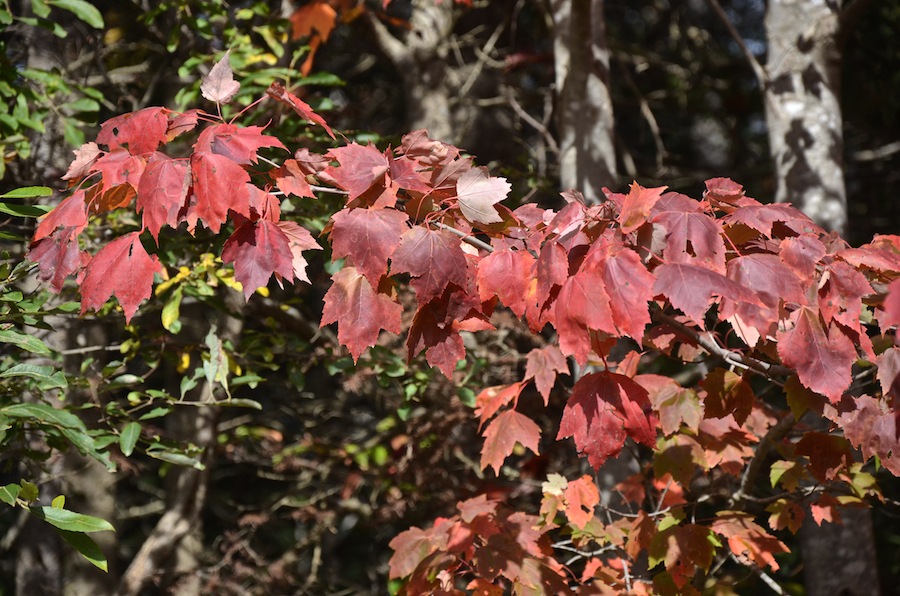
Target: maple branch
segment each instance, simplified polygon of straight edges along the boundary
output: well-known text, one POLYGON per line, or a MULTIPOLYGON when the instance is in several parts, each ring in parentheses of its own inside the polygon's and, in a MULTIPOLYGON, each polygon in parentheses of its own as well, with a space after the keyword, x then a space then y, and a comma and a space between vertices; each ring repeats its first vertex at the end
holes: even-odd
POLYGON ((486 61, 489 59, 489 54, 494 49, 496 42, 506 26, 505 20, 500 23, 484 46, 480 53, 476 50, 476 54, 479 58, 468 78, 458 92, 459 97, 465 96, 471 88, 480 74, 486 61))
POLYGON ((535 119, 522 108, 515 98, 510 87, 505 87, 504 89, 507 101, 517 115, 534 128, 542 135, 553 152, 558 155, 560 151, 558 144, 546 126, 535 119))
POLYGON ((673 317, 667 315, 660 310, 655 310, 652 316, 659 322, 662 322, 682 332, 710 353, 720 357, 728 363, 751 371, 766 377, 774 383, 779 384, 771 376, 790 376, 796 373, 793 370, 782 365, 773 364, 744 355, 739 354, 719 345, 708 337, 704 336, 696 330, 678 321, 673 317))
POLYGON ((749 495, 758 475, 762 468, 769 453, 776 443, 786 436, 799 421, 789 412, 779 422, 772 426, 760 442, 749 464, 744 472, 739 489, 731 497, 731 503, 735 506, 745 500, 752 501, 749 495))
POLYGON ((767 85, 767 77, 766 72, 747 45, 738 31, 718 1, 719 0, 709 0, 710 5, 712 6, 717 15, 722 21, 730 35, 734 40, 751 67, 760 85, 761 89, 765 89, 767 85))
POLYGON ((749 567, 752 571, 758 575, 762 581, 768 585, 774 592, 780 595, 784 595, 784 590, 779 584, 761 569, 758 565, 752 564, 748 565, 739 561, 733 552, 729 556, 737 563, 740 565, 749 567))
POLYGON ((488 244, 474 237, 451 226, 439 222, 435 222, 432 224, 459 237, 465 242, 477 248, 485 250, 490 253, 494 253, 494 248, 488 244))
POLYGON ((349 192, 345 190, 340 189, 336 189, 328 187, 313 185, 309 185, 310 189, 317 192, 322 192, 340 195, 348 196, 349 192))

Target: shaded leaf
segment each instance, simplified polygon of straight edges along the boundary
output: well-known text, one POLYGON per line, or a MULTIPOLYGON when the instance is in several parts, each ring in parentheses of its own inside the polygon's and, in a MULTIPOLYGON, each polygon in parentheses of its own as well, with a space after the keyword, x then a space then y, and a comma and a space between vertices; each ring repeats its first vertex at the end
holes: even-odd
POLYGON ((108 573, 108 565, 107 560, 98 545, 88 536, 82 532, 74 532, 61 529, 57 529, 57 532, 74 548, 86 558, 89 562, 103 571, 108 573))
POLYGON ((501 467, 506 458, 512 453, 517 442, 537 454, 539 453, 540 429, 536 423, 528 417, 511 409, 504 412, 495 418, 488 426, 484 432, 485 441, 481 454, 481 468, 485 469, 489 466, 493 467, 496 474, 500 474, 501 467))
POLYGON ((106 521, 98 518, 63 509, 59 509, 44 506, 46 507, 30 507, 29 511, 37 517, 49 523, 59 529, 74 532, 82 532, 115 531, 114 527, 106 521))
POLYGON ((333 225, 331 235, 334 259, 350 257, 353 265, 367 278, 372 285, 377 285, 388 270, 388 259, 400 243, 402 235, 409 229, 408 217, 405 213, 392 209, 351 209, 338 211, 333 217, 333 225))

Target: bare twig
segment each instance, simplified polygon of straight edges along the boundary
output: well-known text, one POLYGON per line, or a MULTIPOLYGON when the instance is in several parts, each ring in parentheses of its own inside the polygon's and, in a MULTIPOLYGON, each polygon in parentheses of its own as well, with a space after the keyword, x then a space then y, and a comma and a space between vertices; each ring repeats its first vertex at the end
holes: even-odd
POLYGON ((551 150, 558 155, 560 150, 556 141, 545 124, 539 122, 526 112, 516 100, 510 87, 506 87, 505 92, 507 100, 517 115, 534 128, 543 136, 551 150))
MULTIPOLYGON (((760 579, 770 587, 776 594, 783 595, 785 593, 782 587, 773 579, 755 564, 750 564, 749 568, 760 577, 760 579)), ((732 552, 731 557, 737 564, 743 565, 732 552)))
POLYGON ((622 61, 617 61, 624 76, 626 83, 639 100, 641 112, 647 122, 653 136, 656 147, 656 162, 657 174, 661 173, 663 168, 663 161, 668 155, 662 139, 660 129, 653 113, 646 99, 636 84, 629 70, 622 61))
POLYGON ((776 443, 786 436, 798 422, 792 414, 786 414, 780 421, 771 427, 756 449, 752 459, 744 472, 739 489, 732 495, 731 500, 736 506, 743 500, 752 500, 747 498, 769 453, 776 443))
POLYGON ((465 242, 477 248, 482 249, 491 253, 494 252, 494 248, 488 244, 474 237, 451 226, 438 222, 433 222, 433 224, 443 230, 445 230, 459 237, 465 242))
POLYGON ((728 32, 737 44, 753 71, 760 85, 760 89, 765 89, 768 82, 768 78, 765 70, 753 54, 720 4, 718 0, 709 0, 709 2, 718 16, 725 26, 728 32))
POLYGON ((478 60, 473 68, 467 79, 459 91, 458 96, 464 97, 474 84, 481 73, 486 62, 492 59, 488 56, 494 49, 496 43, 506 26, 505 20, 500 23, 484 46, 479 52, 476 47, 476 56, 478 56, 478 60))

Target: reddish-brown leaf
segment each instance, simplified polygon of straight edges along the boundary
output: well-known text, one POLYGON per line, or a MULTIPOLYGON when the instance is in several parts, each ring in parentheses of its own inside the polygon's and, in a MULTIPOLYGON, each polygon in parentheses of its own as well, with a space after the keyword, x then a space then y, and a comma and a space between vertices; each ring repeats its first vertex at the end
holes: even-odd
POLYGON ((726 318, 736 314, 740 317, 741 321, 752 326, 764 337, 768 334, 770 328, 779 318, 779 308, 781 301, 805 303, 806 299, 797 275, 776 256, 767 254, 753 254, 732 259, 727 266, 727 277, 755 292, 760 304, 741 302, 736 303, 725 298, 722 302, 722 316, 726 318))
MULTIPOLYGON (((102 186, 105 196, 118 185, 128 184, 135 189, 137 188, 145 166, 145 160, 135 156, 122 148, 117 148, 106 154, 95 162, 90 171, 101 172, 102 186)), ((99 212, 110 210, 116 207, 108 205, 100 206, 92 206, 92 211, 99 212)))
POLYGON ((427 229, 423 227, 415 227, 402 234, 400 242, 392 254, 392 273, 408 273, 414 278, 411 283, 416 292, 416 297, 419 304, 424 305, 442 294, 449 283, 453 283, 462 288, 466 288, 468 281, 468 267, 465 255, 461 248, 459 238, 445 231, 427 229))
POLYGON ((883 394, 894 399, 894 403, 900 404, 900 349, 894 347, 890 347, 877 357, 877 363, 878 367, 877 378, 881 386, 883 394))
POLYGON ((477 278, 480 297, 481 301, 488 301, 495 295, 518 316, 524 315, 527 305, 528 289, 532 281, 532 272, 536 261, 528 252, 521 250, 504 250, 493 252, 479 262, 477 278))
POLYGON ((409 228, 407 214, 393 209, 345 209, 334 214, 331 235, 334 259, 350 257, 354 266, 374 285, 378 285, 380 278, 388 272, 388 259, 399 244, 401 237, 409 228))
POLYGON ((30 245, 27 255, 27 259, 37 263, 40 271, 37 277, 41 282, 48 282, 52 291, 59 294, 62 289, 66 277, 82 267, 82 259, 78 244, 76 227, 64 227, 58 229, 50 235, 30 245))
POLYGON ((745 195, 742 185, 735 182, 728 178, 721 177, 707 180, 705 184, 707 189, 704 193, 704 197, 709 200, 716 201, 727 204, 734 204, 745 195))
POLYGON ((512 452, 517 442, 537 454, 539 453, 540 429, 536 423, 528 417, 511 409, 500 414, 489 424, 484 433, 485 440, 481 456, 481 465, 482 471, 489 466, 494 468, 496 474, 499 475, 503 462, 512 452))
POLYGON ((568 364, 559 348, 553 345, 549 345, 543 348, 535 348, 528 354, 524 380, 534 379, 536 387, 544 399, 545 406, 549 403, 550 392, 555 384, 557 373, 568 375, 569 371, 568 364))
POLYGON ((286 194, 302 197, 309 197, 314 198, 315 196, 305 178, 308 173, 305 169, 301 167, 300 162, 294 159, 285 160, 281 167, 275 171, 275 179, 277 187, 286 194))
POLYGON ((707 394, 704 401, 706 418, 723 418, 732 413, 738 425, 743 425, 750 414, 754 403, 754 394, 751 386, 739 375, 733 372, 718 368, 709 373, 701 383, 707 394))
POLYGON ((451 298, 449 290, 441 297, 419 307, 413 320, 407 341, 408 359, 411 360, 423 350, 427 350, 426 359, 429 365, 437 367, 446 377, 450 378, 459 360, 465 357, 465 347, 461 336, 459 322, 448 316, 449 303, 451 298))
POLYGON ((241 165, 255 164, 258 160, 258 149, 266 147, 274 147, 287 150, 277 137, 261 134, 265 127, 253 126, 239 127, 233 124, 226 123, 206 127, 201 133, 193 147, 197 151, 205 151, 224 156, 241 165))
POLYGON ((657 420, 651 409, 647 391, 633 380, 625 376, 604 371, 585 375, 575 385, 563 413, 557 440, 572 436, 579 451, 587 455, 590 464, 596 469, 610 457, 615 457, 621 451, 625 438, 630 436, 637 442, 650 446, 655 446, 657 420))
POLYGON ((694 477, 697 465, 707 469, 705 451, 696 438, 686 433, 677 433, 669 437, 659 437, 653 459, 653 470, 657 478, 664 478, 668 473, 676 482, 688 486, 694 477))
POLYGON ((275 273, 289 280, 293 279, 293 257, 287 235, 274 223, 265 219, 260 219, 242 225, 226 240, 221 253, 222 260, 227 263, 234 263, 235 280, 241 283, 246 301, 259 288, 266 286, 271 276, 275 273))
POLYGON ((779 566, 774 557, 775 554, 791 552, 784 544, 755 523, 751 515, 746 513, 730 511, 720 511, 712 524, 713 531, 725 537, 732 552, 739 557, 747 557, 761 567, 768 565, 774 570, 778 570, 779 566))
POLYGON ((280 82, 274 81, 267 90, 267 94, 277 100, 288 105, 299 115, 306 120, 322 125, 331 138, 335 139, 332 129, 328 126, 323 118, 314 112, 310 106, 286 90, 280 82))
POLYGON ((738 202, 743 205, 724 218, 728 224, 741 223, 760 232, 770 238, 773 238, 773 226, 779 222, 783 224, 796 235, 807 233, 816 234, 824 233, 822 229, 818 226, 807 216, 794 207, 785 203, 763 204, 745 198, 738 202))
POLYGON ((867 247, 862 247, 858 248, 849 248, 838 251, 834 254, 835 257, 841 259, 858 268, 865 268, 880 272, 900 272, 900 255, 893 251, 881 248, 867 247))
POLYGON ((538 258, 535 272, 537 280, 537 287, 536 294, 538 305, 543 305, 549 297, 554 286, 562 286, 568 278, 569 269, 568 258, 565 250, 558 242, 552 241, 543 244, 538 258))
POLYGON ((124 145, 128 145, 128 149, 131 154, 136 156, 152 152, 167 141, 168 120, 165 109, 160 107, 149 107, 135 112, 118 116, 104 122, 97 137, 97 143, 105 145, 111 150, 124 145))
POLYGON ((168 112, 167 141, 170 142, 182 134, 191 130, 195 127, 199 119, 197 115, 203 112, 198 109, 192 109, 182 113, 172 112, 168 112))
POLYGON ((807 457, 810 462, 810 468, 815 478, 823 484, 834 478, 839 471, 848 468, 854 461, 853 452, 848 440, 840 436, 810 431, 809 430, 795 446, 794 454, 807 457))
POLYGON ((819 498, 816 502, 810 504, 811 513, 813 518, 817 525, 821 526, 823 521, 843 525, 839 509, 840 502, 834 496, 824 493, 819 498))
POLYGON ((50 235, 59 227, 70 227, 75 228, 75 235, 79 234, 87 225, 87 213, 85 201, 85 193, 82 189, 64 199, 52 210, 40 220, 33 237, 32 242, 36 242, 50 235))
POLYGON ((627 234, 635 230, 645 223, 649 217, 652 209, 667 187, 662 187, 649 189, 641 187, 637 182, 633 182, 629 193, 625 198, 624 204, 617 219, 621 226, 622 232, 627 234))
POLYGON ((232 68, 231 69, 229 56, 230 50, 227 50, 221 59, 214 65, 209 74, 203 77, 200 88, 202 96, 212 102, 228 104, 233 98, 240 90, 240 83, 234 80, 232 68))
POLYGON ((69 166, 67 172, 62 178, 64 180, 71 180, 70 185, 76 183, 93 171, 93 166, 102 153, 95 142, 88 142, 72 152, 77 156, 69 166))
POLYGON ((778 531, 788 528, 794 535, 798 532, 805 516, 805 512, 803 508, 797 504, 786 499, 779 499, 767 507, 766 511, 770 512, 769 523, 770 527, 774 530, 778 531))
POLYGON ((389 544, 394 553, 389 562, 390 573, 389 578, 395 579, 409 576, 414 572, 421 562, 438 549, 446 547, 446 534, 437 533, 433 530, 425 531, 418 528, 412 528, 397 535, 389 544))
POLYGON ((671 574, 672 579, 678 588, 683 587, 694 574, 696 565, 708 571, 716 547, 712 544, 711 528, 692 524, 682 525, 671 525, 660 531, 652 539, 649 548, 650 559, 649 563, 651 568, 663 562, 667 571, 671 574))
POLYGON ((600 495, 596 484, 590 476, 584 475, 583 477, 568 483, 564 493, 566 505, 566 515, 570 522, 583 531, 586 525, 594 517, 594 508, 600 501, 600 495))
POLYGON ((625 549, 626 553, 633 559, 636 559, 640 552, 649 548, 653 538, 658 532, 656 522, 645 511, 640 510, 632 522, 625 549))
MULTIPOLYGON (((292 256, 293 278, 310 283, 306 271, 307 262, 302 253, 305 250, 320 250, 322 249, 307 230, 295 222, 287 221, 278 221, 274 223, 287 235, 292 256)), ((280 276, 276 271, 276 277, 280 276)))
POLYGON ((164 224, 174 228, 179 225, 179 214, 184 207, 190 185, 189 166, 187 159, 173 160, 160 153, 154 153, 143 172, 138 187, 136 206, 138 212, 142 213, 142 225, 158 242, 158 234, 164 224))
POLYGON ((877 400, 867 395, 863 395, 853 400, 857 409, 842 413, 837 421, 842 428, 845 436, 855 447, 859 448, 866 459, 876 455, 880 458, 881 464, 895 475, 900 475, 900 424, 898 424, 898 412, 888 407, 884 400, 877 400))
POLYGON ((467 171, 458 178, 456 185, 456 191, 459 207, 464 217, 470 222, 488 224, 501 222, 502 218, 498 213, 494 205, 506 198, 511 188, 510 184, 503 178, 490 176, 486 167, 477 167, 467 171))
POLYGON ((657 278, 653 286, 653 293, 666 295, 673 306, 681 310, 696 322, 702 323, 705 313, 716 298, 726 298, 737 303, 745 302, 756 305, 762 304, 754 292, 721 274, 702 267, 688 264, 665 264, 654 270, 657 278))
POLYGON ((810 307, 801 307, 791 315, 792 328, 777 331, 778 353, 785 365, 796 370, 803 385, 814 391, 825 395, 832 403, 836 403, 851 383, 851 367, 857 358, 857 353, 853 343, 834 322, 824 327, 818 312, 810 307))
POLYGON ((321 326, 338 321, 338 340, 349 349, 356 361, 365 349, 375 344, 382 329, 398 335, 402 329, 401 319, 402 307, 390 294, 374 290, 365 277, 352 267, 346 267, 333 276, 333 284, 325 296, 321 326))
POLYGON ((229 158, 209 152, 196 152, 191 155, 191 168, 193 191, 197 202, 192 208, 193 215, 203 221, 207 227, 215 233, 219 232, 221 225, 227 221, 229 209, 249 219, 249 196, 246 186, 250 181, 249 174, 240 166, 229 158))
POLYGON ((459 155, 459 151, 456 147, 440 141, 429 139, 427 130, 421 129, 409 133, 403 136, 400 151, 408 157, 417 161, 423 165, 431 167, 456 159, 459 155))
POLYGON ((87 266, 81 286, 82 304, 82 315, 91 309, 99 310, 114 293, 125 313, 126 323, 130 321, 142 301, 150 297, 154 273, 160 273, 162 269, 156 256, 148 255, 140 241, 138 232, 133 232, 119 237, 100 249, 87 266))

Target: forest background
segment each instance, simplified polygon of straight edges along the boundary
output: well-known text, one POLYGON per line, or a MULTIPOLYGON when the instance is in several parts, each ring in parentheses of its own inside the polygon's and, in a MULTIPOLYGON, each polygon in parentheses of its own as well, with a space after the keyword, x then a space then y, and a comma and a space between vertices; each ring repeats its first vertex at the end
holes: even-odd
MULTIPOLYGON (((200 242, 177 247, 195 258, 179 275, 195 284, 174 297, 160 289, 127 324, 113 305, 88 318, 72 315, 75 285, 63 287, 63 299, 49 299, 21 265, 36 222, 23 207, 62 199, 72 150, 95 138, 102 121, 150 106, 213 111, 199 85, 227 48, 241 89, 233 105, 244 105, 263 95, 273 80, 283 81, 347 140, 399 148, 402 134, 418 129, 463 149, 511 184, 510 208, 529 201, 550 209, 564 205, 558 191, 575 187, 590 204, 604 198, 603 187, 625 193, 631 181, 701 197, 709 178, 728 175, 759 201, 790 200, 855 246, 900 229, 894 201, 899 169, 900 3, 853 1, 838 7, 812 2, 545 2, 530 0, 461 3, 403 2, 246 2, 88 3, 34 0, 2 8, 3 192, 27 186, 50 186, 54 197, 14 201, 4 225, 6 321, 34 326, 48 353, 21 339, 4 345, 4 372, 27 363, 33 374, 0 374, 6 407, 30 396, 59 396, 95 430, 114 403, 138 421, 136 439, 94 445, 116 464, 117 473, 70 447, 54 428, 7 426, 1 485, 35 483, 43 506, 65 494, 65 508, 112 522, 117 531, 92 534, 107 559, 108 573, 100 572, 24 509, 11 508, 2 515, 0 588, 8 594, 219 593, 377 594, 401 585, 389 577, 390 541, 411 526, 426 527, 465 498, 486 494, 537 512, 548 472, 575 479, 591 470, 570 448, 544 446, 540 456, 518 451, 497 477, 478 463, 482 441, 472 407, 482 388, 515 382, 534 343, 528 330, 509 313, 494 322, 500 332, 472 336, 468 363, 447 380, 420 358, 407 365, 399 347, 386 342, 355 364, 328 327, 320 328, 321 304, 335 267, 326 253, 309 258, 309 285, 273 287, 244 301, 226 267, 206 256, 200 242), (184 380, 212 394, 214 382, 228 383, 234 404, 227 408, 186 406, 184 380), (809 122, 778 118, 799 111, 809 122)), ((876 475, 886 501, 873 510, 841 510, 849 529, 806 521, 800 533, 772 531, 791 548, 772 581, 791 593, 839 593, 814 581, 847 568, 857 575, 835 579, 854 594, 892 593, 899 584, 897 483, 883 468, 876 475)), ((249 115, 270 134, 320 154, 336 144, 321 129, 271 107, 249 115)), ((344 199, 325 192, 318 201, 297 200, 294 207, 316 236, 344 199)), ((771 577, 735 567, 710 593, 767 593, 771 577)), ((596 479, 606 495, 636 471, 610 468, 596 479)), ((96 244, 131 222, 112 218, 91 229, 96 244)), ((703 378, 690 367, 662 367, 657 373, 703 378)), ((558 424, 563 398, 545 412, 548 427, 558 424)), ((700 494, 725 488, 691 487, 700 494)))

